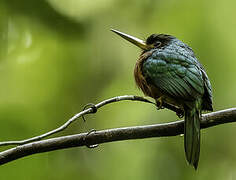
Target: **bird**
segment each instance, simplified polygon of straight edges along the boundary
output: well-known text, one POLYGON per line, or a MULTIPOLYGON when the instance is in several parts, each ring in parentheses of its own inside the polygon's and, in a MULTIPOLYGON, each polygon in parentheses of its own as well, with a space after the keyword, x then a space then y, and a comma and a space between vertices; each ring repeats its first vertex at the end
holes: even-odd
POLYGON ((145 96, 148 96, 154 99, 159 104, 158 109, 162 108, 163 103, 169 104, 179 108, 182 110, 184 117, 184 145, 186 160, 191 165, 197 170, 200 153, 200 119, 203 111, 213 111, 212 89, 211 84, 206 72, 201 64, 196 57, 194 51, 186 44, 172 35, 164 34, 151 34, 145 41, 114 29, 110 30, 140 48, 142 51, 135 65, 134 72, 134 77, 137 87, 141 89, 145 96))

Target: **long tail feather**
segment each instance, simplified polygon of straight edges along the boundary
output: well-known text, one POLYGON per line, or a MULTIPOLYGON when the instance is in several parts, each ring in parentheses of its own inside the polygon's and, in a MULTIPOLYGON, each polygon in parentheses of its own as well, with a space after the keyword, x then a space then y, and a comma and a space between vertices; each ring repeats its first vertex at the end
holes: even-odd
POLYGON ((199 160, 200 150, 200 114, 199 110, 196 109, 198 108, 194 108, 192 109, 186 108, 185 111, 185 117, 184 134, 184 138, 185 152, 186 158, 190 165, 193 165, 196 170, 198 165, 199 160))

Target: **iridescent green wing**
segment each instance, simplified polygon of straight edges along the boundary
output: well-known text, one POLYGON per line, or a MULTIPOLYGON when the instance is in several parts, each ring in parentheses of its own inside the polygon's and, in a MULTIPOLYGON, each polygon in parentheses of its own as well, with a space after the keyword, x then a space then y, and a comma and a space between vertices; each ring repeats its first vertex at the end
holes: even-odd
POLYGON ((143 64, 143 73, 147 81, 162 91, 162 92, 172 96, 172 97, 190 101, 194 100, 200 97, 204 94, 204 83, 202 77, 202 73, 198 66, 190 61, 185 61, 183 57, 179 60, 162 57, 163 58, 150 56, 143 64))

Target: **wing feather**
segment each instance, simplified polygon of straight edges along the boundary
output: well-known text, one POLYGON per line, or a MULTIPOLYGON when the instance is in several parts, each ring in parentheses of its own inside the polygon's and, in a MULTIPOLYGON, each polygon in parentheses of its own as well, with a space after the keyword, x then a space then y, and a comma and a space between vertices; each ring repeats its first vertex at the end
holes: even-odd
POLYGON ((175 98, 179 98, 190 101, 190 100, 194 100, 200 96, 202 96, 204 92, 204 83, 201 70, 194 64, 189 64, 185 63, 184 65, 178 64, 178 61, 168 61, 163 58, 162 59, 158 58, 149 57, 143 64, 143 71, 144 77, 148 78, 152 84, 163 92, 175 98))

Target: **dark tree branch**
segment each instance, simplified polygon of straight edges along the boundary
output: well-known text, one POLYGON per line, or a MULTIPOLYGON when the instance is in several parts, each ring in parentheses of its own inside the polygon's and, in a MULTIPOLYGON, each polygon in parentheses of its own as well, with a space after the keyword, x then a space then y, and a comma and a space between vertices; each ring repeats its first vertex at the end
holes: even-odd
MULTIPOLYGON (((137 139, 154 137, 158 137, 175 136, 183 133, 184 120, 175 121, 175 122, 160 124, 132 127, 120 128, 104 130, 89 133, 83 133, 75 135, 66 136, 54 138, 49 139, 35 142, 23 145, 4 151, 0 153, 0 164, 4 164, 20 158, 34 154, 67 148, 83 146, 87 146, 109 142, 133 139, 137 139)), ((236 122, 236 108, 232 108, 224 110, 206 114, 202 116, 201 121, 201 128, 206 128, 226 123, 236 122)))

